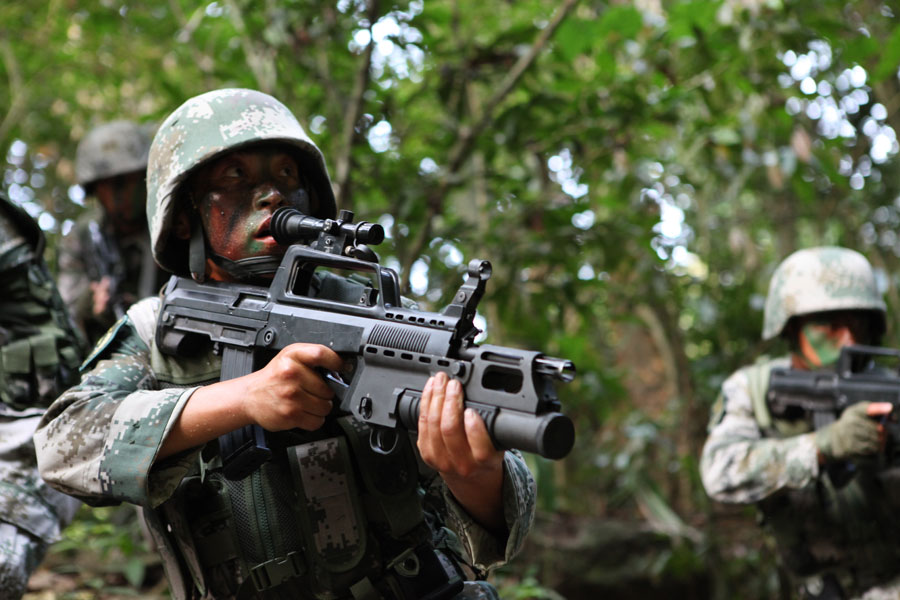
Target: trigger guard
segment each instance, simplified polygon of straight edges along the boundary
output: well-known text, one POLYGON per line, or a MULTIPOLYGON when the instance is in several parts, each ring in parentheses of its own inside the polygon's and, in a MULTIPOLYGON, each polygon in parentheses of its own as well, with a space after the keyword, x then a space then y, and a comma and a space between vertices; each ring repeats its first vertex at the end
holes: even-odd
POLYGON ((397 449, 399 436, 397 434, 396 430, 380 427, 376 427, 371 430, 369 438, 370 447, 375 453, 387 456, 393 453, 397 449), (389 441, 389 446, 385 443, 389 441))

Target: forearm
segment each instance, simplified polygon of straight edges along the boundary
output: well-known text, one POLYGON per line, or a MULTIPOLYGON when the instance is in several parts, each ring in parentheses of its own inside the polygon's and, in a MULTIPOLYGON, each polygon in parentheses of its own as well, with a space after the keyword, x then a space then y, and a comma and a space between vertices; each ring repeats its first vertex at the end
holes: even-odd
POLYGON ((510 451, 504 454, 502 487, 500 499, 503 523, 502 533, 483 527, 468 510, 463 507, 445 484, 444 495, 448 509, 447 524, 458 536, 469 557, 471 564, 482 570, 488 570, 499 566, 512 559, 521 549, 533 523, 536 499, 536 488, 534 480, 519 452, 510 451))
POLYGON ((195 390, 174 422, 161 446, 158 456, 161 459, 191 448, 200 446, 220 436, 251 423, 243 410, 242 399, 247 391, 241 377, 201 387, 195 390))
POLYGON ((812 482, 819 474, 819 460, 812 434, 804 434, 782 439, 743 439, 719 435, 713 433, 705 444, 701 458, 701 477, 707 493, 715 500, 731 503, 754 503, 782 489, 800 489, 812 482))
POLYGON ((504 470, 502 462, 497 468, 485 473, 480 473, 478 477, 460 478, 443 477, 447 487, 461 507, 469 513, 473 519, 486 529, 498 535, 505 536, 508 531, 504 516, 503 503, 503 490, 504 470))

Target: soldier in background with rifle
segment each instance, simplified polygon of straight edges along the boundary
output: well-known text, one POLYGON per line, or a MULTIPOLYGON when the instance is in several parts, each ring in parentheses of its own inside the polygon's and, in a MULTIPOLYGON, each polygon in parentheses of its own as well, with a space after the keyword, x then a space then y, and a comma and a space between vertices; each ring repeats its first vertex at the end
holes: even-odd
POLYGON ((765 305, 763 339, 783 338, 789 344, 790 355, 776 359, 763 359, 732 374, 723 384, 721 394, 714 407, 709 434, 701 456, 701 476, 710 497, 726 503, 756 504, 777 545, 781 562, 800 598, 897 598, 900 591, 900 482, 897 469, 883 461, 885 430, 881 422, 890 416, 893 404, 882 402, 884 394, 872 393, 868 401, 859 401, 823 420, 791 401, 792 410, 785 410, 784 388, 769 389, 788 372, 819 373, 823 382, 833 378, 842 349, 856 344, 878 346, 886 326, 886 307, 878 291, 872 267, 861 254, 843 247, 818 247, 794 252, 779 265, 772 277, 765 305))
POLYGON ((146 127, 127 121, 114 121, 95 127, 80 141, 76 153, 76 178, 88 197, 93 197, 98 202, 79 218, 71 231, 62 239, 59 249, 59 289, 70 312, 92 344, 126 311, 135 300, 157 293, 167 276, 154 262, 149 245, 149 233, 146 221, 146 191, 145 176, 150 137, 146 127))
MULTIPOLYGON (((330 371, 338 378, 348 365, 334 350, 317 343, 293 343, 282 348, 259 369, 231 379, 222 378, 221 344, 181 356, 163 353, 157 331, 170 317, 160 313, 159 297, 137 302, 94 350, 81 384, 64 393, 49 411, 35 438, 42 475, 54 486, 93 504, 127 501, 144 506, 175 598, 407 599, 497 598, 494 588, 478 578, 518 553, 533 519, 536 485, 518 452, 497 450, 479 413, 464 407, 462 384, 442 371, 428 380, 419 398, 416 442, 405 432, 388 452, 371 443, 373 429, 351 415, 334 414, 338 400, 321 374, 330 371), (249 425, 265 430, 271 458, 232 478, 223 473, 218 438, 249 425)), ((288 109, 272 97, 253 90, 216 90, 190 99, 165 120, 152 143, 148 172, 148 212, 155 258, 170 272, 218 287, 251 283, 257 291, 269 285, 287 249, 272 236, 272 214, 285 205, 325 222, 338 216, 323 156, 288 109)), ((318 298, 360 302, 370 297, 359 283, 335 275, 314 283, 307 293, 318 298)), ((257 293, 238 294, 235 315, 259 307, 257 293)))

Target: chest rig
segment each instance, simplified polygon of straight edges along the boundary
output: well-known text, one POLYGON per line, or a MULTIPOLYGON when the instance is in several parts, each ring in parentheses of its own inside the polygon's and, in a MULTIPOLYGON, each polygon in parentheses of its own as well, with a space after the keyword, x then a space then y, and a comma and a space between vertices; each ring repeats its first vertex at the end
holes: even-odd
MULTIPOLYGON (((793 575, 801 577, 831 573, 842 582, 848 592, 867 589, 896 575, 896 565, 900 557, 900 543, 894 533, 900 525, 900 468, 883 468, 862 462, 825 472, 802 489, 784 490, 761 501, 759 505, 764 521, 776 539, 779 553, 785 565, 793 575)), ((770 370, 774 365, 772 361, 759 363, 747 368, 747 379, 755 418, 765 437, 779 439, 811 432, 811 428, 805 419, 790 420, 774 417, 765 402, 770 370)))
POLYGON ((407 437, 390 456, 378 454, 369 447, 369 428, 349 416, 332 420, 319 432, 288 432, 272 436, 273 458, 241 481, 224 478, 216 455, 200 462, 198 471, 182 481, 172 499, 163 504, 157 512, 166 529, 172 531, 180 558, 199 594, 216 598, 287 598, 376 600, 453 597, 462 587, 462 576, 452 555, 433 548, 434 536, 423 512, 418 483, 418 462, 407 437))

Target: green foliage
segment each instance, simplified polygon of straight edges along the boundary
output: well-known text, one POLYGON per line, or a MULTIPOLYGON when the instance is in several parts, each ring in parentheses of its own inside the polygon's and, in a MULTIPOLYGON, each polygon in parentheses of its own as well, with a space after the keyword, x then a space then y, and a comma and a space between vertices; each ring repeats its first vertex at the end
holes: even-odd
MULTIPOLYGON (((575 360, 580 374, 560 395, 579 428, 576 449, 562 464, 535 462, 543 508, 591 516, 631 518, 700 532, 700 539, 684 538, 655 563, 658 578, 706 570, 717 589, 773 590, 772 562, 762 550, 730 554, 732 540, 708 531, 716 517, 695 474, 708 409, 724 376, 762 351, 780 351, 759 343, 762 301, 773 266, 796 247, 842 243, 865 252, 884 276, 889 307, 898 310, 900 195, 896 149, 877 156, 870 129, 900 126, 896 105, 900 27, 890 2, 745 1, 579 2, 436 0, 382 3, 359 0, 225 0, 207 3, 44 0, 0 5, 0 149, 7 158, 3 187, 43 220, 52 241, 83 208, 71 191, 75 143, 91 126, 120 116, 155 124, 188 97, 215 87, 248 85, 272 93, 292 108, 324 151, 343 207, 352 207, 359 218, 384 221, 391 237, 378 250, 385 263, 398 267, 412 297, 431 309, 448 302, 471 258, 490 258, 495 271, 480 309, 489 342, 522 345, 575 360), (814 52, 813 92, 789 75, 788 59, 814 52), (851 132, 829 133, 822 110, 831 101, 851 132), (868 73, 865 83, 846 86, 848 70, 858 66, 868 73)), ((100 513, 74 527, 67 543, 104 544, 127 557, 127 543, 100 513)), ((511 597, 547 597, 538 584, 544 574, 536 570, 511 597)), ((118 569, 137 582, 139 569, 122 563, 118 569)), ((886 341, 897 346, 900 334, 892 328, 886 341)))

